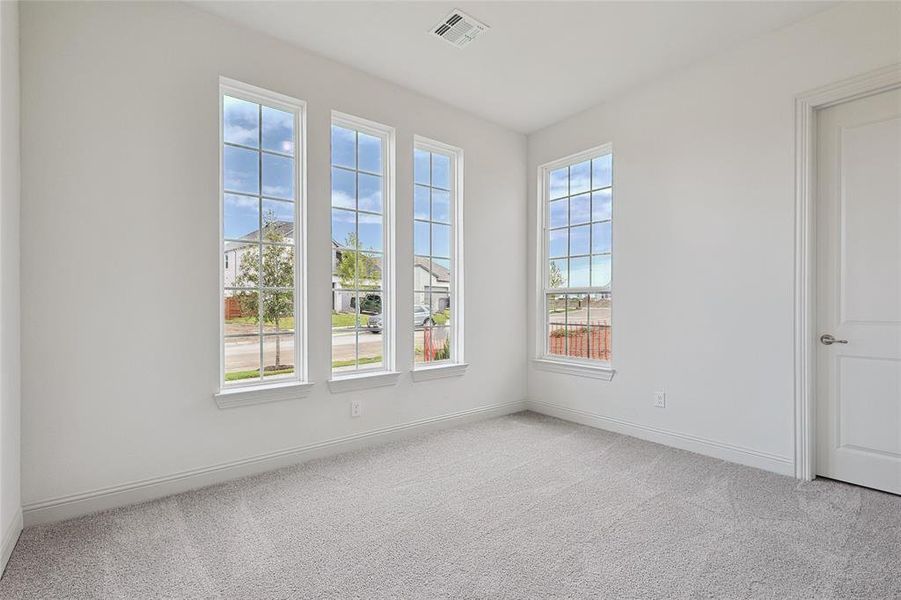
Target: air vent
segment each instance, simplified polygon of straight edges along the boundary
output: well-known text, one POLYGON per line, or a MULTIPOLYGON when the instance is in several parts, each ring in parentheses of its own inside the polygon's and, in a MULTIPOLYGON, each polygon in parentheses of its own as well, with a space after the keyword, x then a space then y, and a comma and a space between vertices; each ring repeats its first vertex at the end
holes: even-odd
POLYGON ((446 41, 456 47, 461 48, 471 43, 482 32, 487 30, 488 26, 475 19, 459 10, 455 9, 443 20, 431 29, 431 33, 446 41))

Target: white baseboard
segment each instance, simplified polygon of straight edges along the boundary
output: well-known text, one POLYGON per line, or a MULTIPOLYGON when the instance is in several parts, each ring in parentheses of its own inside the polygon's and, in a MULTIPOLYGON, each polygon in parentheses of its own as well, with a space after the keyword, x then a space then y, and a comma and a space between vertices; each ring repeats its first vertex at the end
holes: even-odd
POLYGON ((309 460, 394 440, 432 429, 439 429, 464 422, 484 419, 525 410, 526 406, 524 400, 491 405, 362 432, 235 461, 95 490, 29 503, 23 506, 24 524, 28 526, 52 522, 146 501, 239 478, 245 476, 268 471, 309 460))
POLYGON ((9 560, 14 548, 23 529, 23 514, 20 508, 16 513, 12 523, 3 533, 2 542, 2 546, 0 546, 0 577, 4 573, 9 560))
POLYGON ((792 459, 773 454, 711 440, 695 436, 631 422, 625 420, 567 407, 554 403, 529 399, 526 403, 529 410, 573 422, 619 433, 708 456, 785 475, 794 476, 794 463, 792 459))
POLYGON ((28 503, 17 516, 16 524, 4 534, 0 566, 5 565, 23 526, 43 524, 146 501, 322 457, 394 440, 425 431, 516 412, 527 409, 573 422, 608 430, 729 461, 786 475, 794 475, 794 464, 790 458, 623 420, 544 401, 530 400, 496 404, 358 433, 235 461, 95 490, 28 503))

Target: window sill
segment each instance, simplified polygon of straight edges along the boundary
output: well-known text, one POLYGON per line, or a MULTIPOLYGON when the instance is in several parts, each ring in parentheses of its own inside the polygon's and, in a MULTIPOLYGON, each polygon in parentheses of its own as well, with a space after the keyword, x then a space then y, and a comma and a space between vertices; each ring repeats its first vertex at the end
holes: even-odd
POLYGON ((215 401, 220 409, 224 409, 257 404, 303 398, 309 395, 314 383, 293 381, 272 384, 224 389, 214 395, 215 401))
POLYGON ((615 374, 615 370, 608 365, 596 366, 572 362, 541 358, 532 360, 533 365, 538 369, 546 371, 610 381, 615 374))
POLYGON ((458 376, 462 376, 468 367, 468 363, 453 363, 433 366, 417 368, 412 371, 412 378, 414 382, 426 381, 436 379, 458 376))
POLYGON ((399 372, 392 371, 390 372, 380 372, 346 376, 333 378, 328 381, 329 388, 332 393, 339 393, 377 387, 382 387, 395 385, 399 377, 399 372))

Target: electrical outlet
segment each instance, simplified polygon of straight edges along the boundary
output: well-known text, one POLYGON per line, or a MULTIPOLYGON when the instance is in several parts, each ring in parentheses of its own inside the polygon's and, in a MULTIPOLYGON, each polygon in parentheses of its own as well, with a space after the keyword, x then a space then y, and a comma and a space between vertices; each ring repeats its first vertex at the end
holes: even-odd
POLYGON ((654 406, 660 408, 666 408, 666 393, 663 391, 659 391, 654 393, 654 406))
POLYGON ((351 417, 360 417, 362 413, 362 406, 360 400, 351 400, 351 417))

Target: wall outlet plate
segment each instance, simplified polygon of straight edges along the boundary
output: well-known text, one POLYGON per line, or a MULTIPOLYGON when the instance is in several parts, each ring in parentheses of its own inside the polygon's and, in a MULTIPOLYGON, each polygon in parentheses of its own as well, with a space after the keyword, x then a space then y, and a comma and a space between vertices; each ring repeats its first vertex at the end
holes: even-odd
POLYGON ((659 391, 654 393, 654 406, 660 408, 665 408, 666 404, 666 393, 663 391, 659 391))
POLYGON ((360 417, 362 413, 362 406, 360 400, 351 400, 351 417, 360 417))

